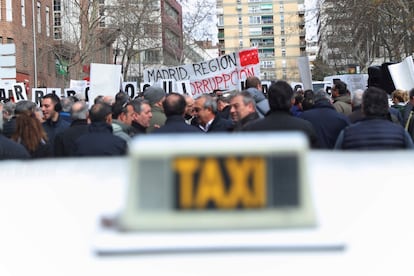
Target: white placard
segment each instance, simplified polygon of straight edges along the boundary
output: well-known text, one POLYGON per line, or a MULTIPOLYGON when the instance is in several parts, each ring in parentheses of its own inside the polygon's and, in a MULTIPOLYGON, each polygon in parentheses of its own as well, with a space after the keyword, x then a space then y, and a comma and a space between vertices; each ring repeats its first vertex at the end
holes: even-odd
POLYGON ((99 95, 116 97, 114 96, 120 91, 121 85, 121 65, 91 63, 90 76, 89 102, 90 106, 94 101, 95 97, 99 95))
POLYGON ((395 88, 398 89, 406 90, 410 90, 414 88, 414 65, 412 56, 409 56, 401 62, 396 64, 389 65, 388 68, 394 84, 395 88))

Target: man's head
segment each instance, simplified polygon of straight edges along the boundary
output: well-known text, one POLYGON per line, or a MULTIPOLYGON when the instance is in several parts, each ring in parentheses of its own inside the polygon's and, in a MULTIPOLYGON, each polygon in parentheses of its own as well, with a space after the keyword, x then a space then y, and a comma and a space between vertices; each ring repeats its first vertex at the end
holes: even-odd
POLYGON ((41 107, 43 115, 45 120, 48 120, 57 121, 59 117, 59 112, 63 110, 62 109, 59 97, 52 93, 48 94, 47 94, 42 98, 41 103, 41 107))
POLYGON ((379 88, 375 87, 368 87, 363 94, 362 104, 362 108, 363 112, 366 116, 377 117, 386 117, 389 113, 388 97, 387 93, 383 90, 379 88))
POLYGON ((250 76, 249 78, 248 76, 245 82, 245 89, 251 88, 255 88, 261 91, 262 89, 261 82, 259 78, 254 76, 250 76))
POLYGON ((194 108, 194 99, 189 95, 185 95, 186 106, 185 111, 185 116, 190 118, 194 116, 195 115, 194 108))
POLYGON ((144 90, 144 99, 148 101, 151 106, 155 106, 162 107, 162 103, 165 99, 166 95, 165 91, 162 88, 158 87, 151 86, 144 90))
POLYGON ((321 102, 330 102, 330 100, 329 95, 325 92, 326 91, 322 88, 317 91, 313 93, 313 101, 315 104, 321 102))
POLYGON ((203 94, 196 99, 194 105, 194 109, 196 113, 197 118, 199 119, 200 123, 205 125, 207 123, 215 118, 217 111, 217 103, 214 99, 214 98, 209 95, 205 94, 203 94))
POLYGON ((184 116, 185 111, 186 107, 186 102, 184 96, 180 94, 176 93, 171 93, 166 96, 166 97, 163 103, 163 106, 164 112, 167 117, 176 115, 183 116, 184 116))
POLYGON ((357 108, 361 106, 362 104, 362 99, 364 91, 365 90, 359 89, 357 89, 352 93, 351 104, 353 108, 357 108))
POLYGON ((217 107, 218 111, 223 111, 226 107, 230 105, 230 103, 231 93, 227 92, 228 93, 224 93, 217 97, 217 107))
POLYGON ((2 111, 4 121, 8 121, 9 120, 14 116, 15 108, 15 104, 13 102, 9 101, 3 104, 3 113, 2 111))
POLYGON ((345 83, 340 80, 335 80, 334 84, 331 90, 332 91, 332 95, 333 97, 337 97, 348 94, 348 91, 346 83, 345 83))
POLYGON ((88 107, 88 105, 83 101, 80 101, 76 102, 72 105, 70 113, 71 113, 71 117, 72 121, 79 120, 86 120, 88 117, 89 112, 88 107))
POLYGON ((292 87, 287 83, 287 82, 279 80, 281 81, 272 82, 268 90, 268 97, 270 109, 273 111, 285 111, 289 112, 291 107, 294 102, 294 95, 292 87))
POLYGON ((133 120, 133 117, 135 112, 133 107, 129 102, 129 101, 122 102, 118 101, 119 102, 115 102, 112 106, 112 118, 120 121, 127 125, 131 125, 133 120))
POLYGON ((131 102, 131 104, 133 107, 134 112, 133 117, 133 121, 134 121, 144 127, 149 127, 150 125, 150 121, 152 117, 152 114, 151 107, 148 101, 141 99, 136 99, 131 102))
POLYGON ((231 117, 234 122, 237 122, 241 120, 247 116, 255 112, 256 112, 256 107, 254 98, 251 95, 248 91, 243 91, 239 93, 237 93, 231 98, 230 103, 231 107, 230 112, 231 117))
POLYGON ((111 107, 109 104, 103 103, 99 103, 92 105, 92 106, 89 112, 89 117, 92 123, 101 122, 105 122, 109 124, 113 123, 112 122, 112 114, 111 107))

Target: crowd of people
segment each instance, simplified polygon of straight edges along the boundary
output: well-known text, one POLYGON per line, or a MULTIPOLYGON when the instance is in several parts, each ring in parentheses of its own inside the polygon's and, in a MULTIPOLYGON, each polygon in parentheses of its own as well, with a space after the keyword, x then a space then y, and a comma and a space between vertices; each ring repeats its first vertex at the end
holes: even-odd
POLYGON ((216 91, 196 97, 174 93, 167 94, 161 87, 150 86, 138 97, 131 99, 125 92, 120 92, 113 96, 97 96, 92 105, 73 97, 61 98, 53 94, 47 94, 41 100, 40 108, 30 101, 8 102, 0 104, 2 112, 0 124, 0 159, 17 159, 88 156, 118 156, 127 155, 128 145, 132 138, 139 135, 155 135, 169 133, 198 133, 202 135, 219 132, 299 131, 305 134, 312 149, 373 150, 408 149, 413 148, 414 118, 414 88, 410 91, 395 90, 390 96, 379 87, 368 87, 365 91, 361 90, 350 92, 344 82, 336 80, 329 96, 326 91, 298 90, 294 91, 288 82, 280 81, 271 82, 266 95, 262 92, 261 81, 256 77, 248 77, 244 91, 216 91))

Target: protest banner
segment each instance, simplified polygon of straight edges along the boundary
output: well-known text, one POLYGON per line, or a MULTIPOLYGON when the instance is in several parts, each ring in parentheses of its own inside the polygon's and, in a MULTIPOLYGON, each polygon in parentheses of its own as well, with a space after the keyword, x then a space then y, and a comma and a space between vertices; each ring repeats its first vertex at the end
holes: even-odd
POLYGON ((251 48, 228 54, 206 61, 173 67, 161 68, 151 68, 144 70, 144 82, 153 84, 163 80, 172 80, 175 92, 183 90, 182 81, 189 81, 191 90, 189 94, 195 96, 206 93, 210 93, 216 90, 232 90, 241 89, 241 82, 250 76, 260 76, 260 66, 258 52, 257 48, 251 48), (181 85, 181 89, 176 85, 181 85))
POLYGON ((93 100, 99 95, 106 96, 114 96, 120 91, 121 85, 121 65, 109 64, 105 64, 91 63, 90 76, 90 80, 89 97, 92 99, 89 101, 89 105, 93 104, 93 100))
POLYGON ((396 64, 389 65, 388 68, 394 84, 396 90, 397 89, 406 90, 408 91, 414 88, 414 65, 412 56, 409 56, 401 62, 396 64))

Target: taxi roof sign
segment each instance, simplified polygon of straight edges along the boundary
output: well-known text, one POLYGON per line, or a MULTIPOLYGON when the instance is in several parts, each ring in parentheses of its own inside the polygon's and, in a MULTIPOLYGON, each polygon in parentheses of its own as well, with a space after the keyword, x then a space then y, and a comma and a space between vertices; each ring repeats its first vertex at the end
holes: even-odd
POLYGON ((119 220, 119 227, 123 230, 188 230, 211 229, 244 229, 311 226, 315 225, 315 215, 307 181, 306 154, 309 145, 304 134, 297 132, 268 132, 270 133, 198 134, 151 135, 140 136, 134 139, 130 146, 130 161, 128 191, 126 198, 126 203, 119 220))

